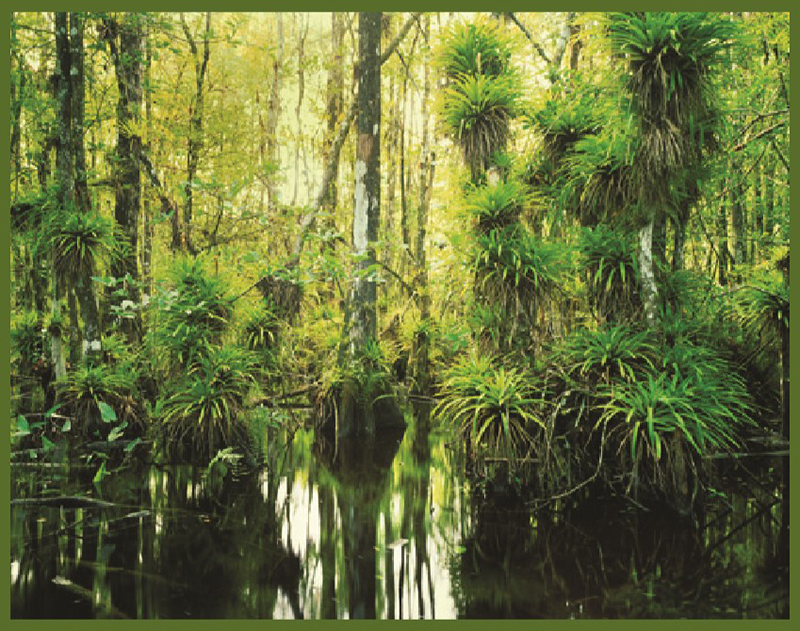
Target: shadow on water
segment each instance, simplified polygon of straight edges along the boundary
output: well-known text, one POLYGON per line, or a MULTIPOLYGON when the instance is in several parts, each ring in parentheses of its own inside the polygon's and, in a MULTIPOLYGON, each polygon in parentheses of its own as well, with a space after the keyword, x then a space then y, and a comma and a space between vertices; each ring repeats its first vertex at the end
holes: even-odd
POLYGON ((702 525, 668 514, 647 513, 619 500, 588 497, 547 511, 505 507, 486 499, 482 490, 463 478, 461 455, 430 429, 429 409, 420 406, 410 413, 408 431, 370 441, 362 438, 337 443, 300 431, 289 446, 273 447, 267 469, 223 478, 195 468, 142 466, 109 475, 96 490, 91 469, 55 467, 36 474, 14 471, 13 498, 102 496, 104 503, 15 503, 11 511, 11 605, 14 618, 513 618, 788 617, 786 578, 769 572, 779 543, 780 506, 769 501, 777 490, 767 485, 746 494, 733 476, 730 490, 711 506, 702 525))

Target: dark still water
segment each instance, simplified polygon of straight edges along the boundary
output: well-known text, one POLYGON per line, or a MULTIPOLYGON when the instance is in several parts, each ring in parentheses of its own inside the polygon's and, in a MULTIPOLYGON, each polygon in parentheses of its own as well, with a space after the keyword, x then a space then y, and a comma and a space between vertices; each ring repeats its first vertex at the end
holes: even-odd
MULTIPOLYGON (((766 500, 774 490, 755 483, 751 493, 724 491, 699 525, 672 515, 641 511, 629 503, 583 502, 556 511, 536 512, 479 501, 459 472, 463 468, 439 435, 417 432, 412 425, 403 435, 373 444, 315 446, 312 433, 298 432, 289 447, 273 450, 269 469, 225 479, 197 468, 140 466, 111 474, 96 487, 91 483, 96 468, 12 468, 12 498, 90 496, 111 503, 85 506, 15 502, 11 510, 11 609, 14 618, 487 618, 616 618, 620 617, 775 618, 789 615, 786 585, 769 564, 777 544, 779 506, 766 500)), ((733 479, 730 487, 749 488, 733 479)))

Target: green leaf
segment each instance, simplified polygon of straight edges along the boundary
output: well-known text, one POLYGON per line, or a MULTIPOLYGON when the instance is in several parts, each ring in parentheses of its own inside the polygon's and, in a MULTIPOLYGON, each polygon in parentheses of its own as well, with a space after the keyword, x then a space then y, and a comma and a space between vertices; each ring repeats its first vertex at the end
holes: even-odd
POLYGON ((113 408, 104 402, 100 401, 98 405, 101 415, 103 421, 107 423, 112 422, 117 420, 117 416, 113 408))
POLYGON ((54 443, 45 436, 43 436, 42 439, 43 449, 46 451, 50 451, 55 448, 55 443, 54 443))
POLYGON ((58 403, 48 410, 45 414, 45 418, 51 418, 54 413, 61 407, 61 403, 58 403))
POLYGON ((99 468, 95 475, 93 479, 93 483, 97 484, 101 482, 109 474, 107 473, 105 460, 99 468))
POLYGON ((71 420, 67 419, 64 424, 62 428, 62 432, 69 432, 71 429, 71 420))
POLYGON ((127 426, 127 422, 124 422, 119 425, 115 427, 109 432, 108 437, 108 442, 113 442, 117 440, 123 434, 124 430, 127 426))
POLYGON ((130 453, 141 441, 141 439, 137 437, 133 440, 127 445, 125 446, 124 450, 126 453, 130 453))
POLYGON ((18 431, 28 434, 30 430, 26 417, 20 414, 17 418, 17 427, 18 431))

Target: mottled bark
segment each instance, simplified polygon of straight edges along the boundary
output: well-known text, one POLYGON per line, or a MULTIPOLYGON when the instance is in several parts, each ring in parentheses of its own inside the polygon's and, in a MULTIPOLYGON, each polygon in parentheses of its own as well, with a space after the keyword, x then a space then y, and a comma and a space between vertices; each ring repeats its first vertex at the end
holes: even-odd
MULTIPOLYGON (((272 73, 272 82, 265 129, 267 156, 267 164, 276 165, 280 163, 279 146, 277 135, 278 120, 280 116, 281 91, 283 74, 284 43, 283 22, 283 17, 280 12, 275 14, 277 32, 276 37, 276 50, 273 58, 272 73)), ((267 179, 268 205, 273 210, 277 205, 275 176, 271 174, 267 179)))
POLYGON ((370 272, 376 261, 374 245, 378 236, 380 201, 380 46, 381 13, 363 12, 359 14, 359 75, 357 128, 358 132, 355 174, 355 190, 353 230, 353 248, 358 262, 352 285, 351 302, 352 313, 349 334, 351 354, 355 355, 364 348, 367 340, 376 338, 376 284, 370 272))
POLYGON ((184 188, 185 196, 183 223, 185 247, 192 254, 196 253, 192 233, 192 226, 194 210, 194 201, 193 190, 199 164, 200 155, 204 146, 203 126, 204 120, 205 83, 207 75, 210 51, 211 12, 206 12, 205 21, 205 30, 203 36, 203 49, 201 54, 187 23, 181 13, 181 23, 193 57, 195 69, 195 93, 193 102, 190 108, 190 126, 187 147, 187 176, 184 188))
POLYGON ((642 299, 646 320, 649 326, 654 326, 656 321, 657 311, 657 299, 658 295, 653 268, 653 242, 654 220, 652 216, 643 227, 640 228, 639 236, 640 240, 639 255, 639 261, 642 289, 642 299))
POLYGON ((75 174, 75 199, 78 209, 83 212, 90 210, 91 202, 88 191, 86 161, 84 138, 85 100, 84 57, 84 16, 80 13, 73 12, 69 14, 70 34, 70 68, 71 129, 74 154, 75 174))
MULTIPOLYGON (((58 80, 57 92, 58 114, 58 137, 56 159, 56 166, 58 173, 58 197, 59 205, 64 208, 74 205, 74 188, 71 125, 70 72, 70 56, 68 30, 68 15, 59 11, 55 17, 56 69, 58 80)), ((66 372, 66 364, 61 337, 62 331, 60 297, 63 292, 56 271, 55 252, 52 256, 51 314, 50 333, 51 355, 56 379, 64 378, 66 372)))
MULTIPOLYGON (((413 375, 413 387, 415 392, 427 394, 429 387, 429 342, 426 325, 430 319, 430 308, 431 302, 429 290, 426 245, 426 237, 435 165, 435 155, 432 150, 429 127, 429 106, 431 94, 430 65, 429 55, 425 55, 423 62, 422 134, 422 158, 420 170, 420 193, 416 241, 416 256, 417 272, 415 280, 415 289, 419 296, 421 328, 415 334, 412 354, 414 358, 413 375)), ((430 16, 426 14, 424 25, 425 38, 428 39, 430 31, 430 16)))
MULTIPOLYGON (((138 231, 141 197, 140 158, 142 154, 141 137, 134 132, 139 126, 142 102, 143 15, 126 13, 121 23, 107 20, 109 39, 115 64, 118 91, 117 112, 117 141, 115 167, 116 190, 115 197, 115 220, 118 232, 127 242, 127 254, 112 261, 111 274, 119 280, 124 280, 128 298, 135 303, 139 301, 138 242, 138 231), (116 42, 117 35, 119 40, 118 50, 116 42)), ((131 343, 139 340, 141 323, 138 317, 123 320, 122 327, 131 343)), ((118 297, 117 303, 121 303, 122 298, 118 297)))

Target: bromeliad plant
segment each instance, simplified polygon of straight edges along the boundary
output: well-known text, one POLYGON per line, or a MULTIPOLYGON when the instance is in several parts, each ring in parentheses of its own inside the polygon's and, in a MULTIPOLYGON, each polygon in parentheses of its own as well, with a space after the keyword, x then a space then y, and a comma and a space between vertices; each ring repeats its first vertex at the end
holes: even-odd
POLYGON ((161 354, 165 355, 167 374, 172 375, 179 374, 196 364, 207 356, 212 347, 221 343, 223 334, 227 328, 232 314, 232 299, 225 294, 226 285, 221 278, 207 273, 200 260, 183 260, 178 262, 173 272, 174 289, 163 293, 155 299, 157 323, 152 342, 161 354))
POLYGON ((434 409, 433 415, 454 428, 469 443, 472 453, 482 457, 495 456, 506 458, 511 467, 531 452, 541 447, 541 436, 546 427, 540 413, 542 402, 536 395, 536 390, 529 377, 513 367, 498 366, 497 361, 490 356, 473 352, 460 359, 446 373, 441 386, 441 400, 434 409))
POLYGON ((75 434, 84 438, 113 441, 121 437, 124 431, 126 435, 140 436, 144 430, 144 413, 137 402, 138 398, 136 391, 136 374, 127 365, 111 366, 100 364, 91 366, 84 365, 68 373, 64 380, 57 383, 58 399, 60 403, 60 410, 67 413, 68 419, 63 428, 65 432, 75 427, 75 434))
POLYGON ((478 187, 468 194, 464 202, 464 210, 468 217, 473 218, 477 224, 477 231, 483 234, 489 233, 492 229, 505 228, 518 222, 522 209, 532 201, 532 197, 526 186, 515 180, 511 179, 493 184, 478 187))
POLYGON ((438 57, 439 63, 448 78, 454 80, 466 76, 486 75, 491 76, 499 76, 508 71, 510 58, 512 53, 510 40, 501 31, 497 22, 480 17, 471 23, 461 22, 456 23, 445 32, 441 39, 442 46, 438 57))
POLYGON ((220 448, 249 446, 248 428, 240 417, 245 399, 254 381, 252 374, 255 366, 255 361, 251 352, 234 346, 225 346, 220 348, 212 348, 191 365, 185 378, 173 385, 171 389, 156 405, 155 416, 160 419, 167 453, 187 460, 208 462, 220 448))
POLYGON ((599 317, 606 321, 623 322, 635 319, 641 308, 637 258, 634 243, 630 235, 601 224, 591 229, 583 229, 577 246, 582 257, 590 302, 599 317))
POLYGON ((461 147, 466 165, 470 170, 473 182, 478 182, 490 164, 490 159, 492 155, 505 149, 509 134, 510 122, 518 113, 517 102, 520 96, 519 82, 514 76, 508 75, 493 77, 480 74, 465 76, 446 89, 443 96, 442 116, 446 131, 452 136, 461 147))

